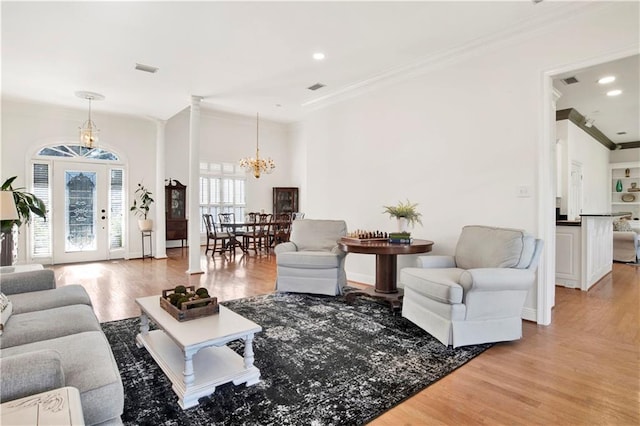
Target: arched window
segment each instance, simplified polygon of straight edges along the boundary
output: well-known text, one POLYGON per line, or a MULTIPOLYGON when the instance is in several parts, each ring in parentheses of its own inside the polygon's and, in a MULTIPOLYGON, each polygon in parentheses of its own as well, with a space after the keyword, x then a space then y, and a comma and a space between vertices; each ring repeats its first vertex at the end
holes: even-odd
POLYGON ((119 161, 119 157, 114 153, 101 148, 88 148, 79 144, 62 144, 43 148, 36 155, 43 156, 75 158, 83 158, 96 160, 115 161, 119 161))

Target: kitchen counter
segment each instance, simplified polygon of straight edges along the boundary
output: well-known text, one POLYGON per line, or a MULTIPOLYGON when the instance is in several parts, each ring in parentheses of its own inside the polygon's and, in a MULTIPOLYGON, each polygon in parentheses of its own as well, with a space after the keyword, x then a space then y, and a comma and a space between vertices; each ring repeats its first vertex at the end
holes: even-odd
POLYGON ((581 214, 581 221, 567 221, 561 220, 556 222, 556 284, 571 288, 577 288, 586 291, 612 270, 613 260, 613 235, 612 218, 625 215, 624 213, 601 213, 597 214, 581 214))

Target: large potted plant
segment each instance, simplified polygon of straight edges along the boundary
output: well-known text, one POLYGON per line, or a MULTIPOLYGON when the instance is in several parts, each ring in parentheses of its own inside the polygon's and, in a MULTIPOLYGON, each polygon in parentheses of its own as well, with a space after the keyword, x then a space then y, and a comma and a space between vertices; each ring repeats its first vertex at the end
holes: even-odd
POLYGON ((148 218, 149 209, 154 200, 152 197, 153 194, 142 184, 138 182, 138 187, 134 194, 134 200, 130 210, 141 219, 138 220, 138 225, 141 231, 149 231, 153 229, 153 220, 148 218))
POLYGON ((17 188, 13 188, 13 183, 17 177, 16 175, 5 180, 0 189, 4 191, 12 192, 18 216, 18 219, 6 220, 0 221, 0 226, 2 243, 0 250, 0 265, 5 266, 11 265, 15 262, 17 255, 18 229, 23 224, 29 224, 34 217, 40 217, 46 220, 46 207, 43 201, 31 193, 25 191, 23 187, 17 188))
POLYGON ((413 227, 416 223, 422 224, 420 217, 421 217, 421 213, 417 212, 417 203, 411 203, 408 199, 406 203, 399 202, 396 206, 384 206, 384 213, 389 214, 391 218, 396 218, 398 222, 398 231, 403 232, 408 232, 408 227, 409 225, 413 227))

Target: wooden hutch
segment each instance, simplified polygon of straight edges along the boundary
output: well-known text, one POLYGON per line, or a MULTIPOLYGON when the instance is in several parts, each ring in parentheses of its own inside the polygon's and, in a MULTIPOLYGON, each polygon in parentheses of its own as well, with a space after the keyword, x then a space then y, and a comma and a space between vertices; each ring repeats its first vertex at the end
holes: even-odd
POLYGON ((166 236, 166 240, 181 240, 182 248, 187 238, 186 200, 186 186, 175 180, 169 179, 165 187, 165 194, 166 236))

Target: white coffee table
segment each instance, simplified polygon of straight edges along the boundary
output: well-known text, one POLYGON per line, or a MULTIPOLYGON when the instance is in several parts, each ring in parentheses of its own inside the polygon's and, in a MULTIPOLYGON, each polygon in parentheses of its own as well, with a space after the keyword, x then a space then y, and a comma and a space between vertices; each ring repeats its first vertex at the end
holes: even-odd
POLYGON ((183 322, 179 322, 160 306, 159 295, 135 299, 141 310, 140 332, 135 339, 139 348, 144 346, 172 382, 172 388, 178 396, 180 406, 184 409, 196 406, 199 398, 212 394, 219 385, 230 382, 236 385, 244 383, 248 386, 259 383, 260 371, 253 365, 254 359, 252 344, 254 334, 262 331, 261 326, 222 306, 218 314, 183 322), (239 339, 244 340, 244 357, 241 356, 225 345, 230 342, 239 339), (161 329, 149 331, 149 317, 161 329))

